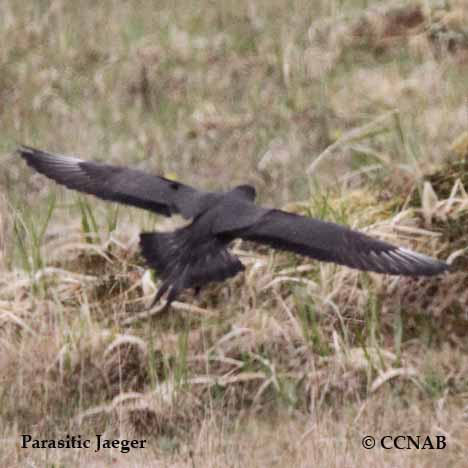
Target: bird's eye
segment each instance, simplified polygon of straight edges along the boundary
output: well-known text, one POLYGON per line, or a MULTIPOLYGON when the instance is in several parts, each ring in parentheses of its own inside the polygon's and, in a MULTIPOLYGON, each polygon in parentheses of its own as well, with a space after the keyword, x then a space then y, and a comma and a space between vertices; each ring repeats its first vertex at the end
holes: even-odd
POLYGON ((174 182, 173 181, 170 185, 171 189, 176 190, 180 189, 179 188, 179 184, 174 182))

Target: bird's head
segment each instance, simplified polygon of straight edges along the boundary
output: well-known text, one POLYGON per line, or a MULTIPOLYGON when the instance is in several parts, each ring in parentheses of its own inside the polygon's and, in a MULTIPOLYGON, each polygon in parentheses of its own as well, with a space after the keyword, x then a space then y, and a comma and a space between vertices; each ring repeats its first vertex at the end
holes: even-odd
POLYGON ((243 185, 239 185, 230 191, 234 194, 250 201, 254 201, 256 197, 256 188, 250 185, 245 184, 243 185))

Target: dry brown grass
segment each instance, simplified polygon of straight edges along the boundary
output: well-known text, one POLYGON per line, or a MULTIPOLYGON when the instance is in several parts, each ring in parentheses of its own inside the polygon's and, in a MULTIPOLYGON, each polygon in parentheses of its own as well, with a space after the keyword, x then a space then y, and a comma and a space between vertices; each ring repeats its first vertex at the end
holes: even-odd
POLYGON ((0 101, 2 170, 0 202, 0 458, 1 466, 51 465, 128 466, 376 466, 466 466, 468 439, 467 421, 468 229, 468 111, 466 1, 406 3, 389 2, 385 9, 376 2, 285 1, 197 2, 138 2, 20 2, 5 0, 0 3, 0 101), (220 189, 247 182, 256 184, 262 202, 352 225, 377 236, 453 262, 455 272, 442 278, 420 280, 385 277, 314 262, 242 243, 233 246, 247 268, 245 274, 206 290, 198 300, 187 294, 165 315, 144 311, 156 284, 136 252, 139 229, 167 229, 178 223, 69 194, 27 170, 12 153, 17 142, 162 172, 199 187, 220 189), (148 438, 149 448, 131 454, 19 449, 19 436, 25 432, 45 439, 72 434, 148 438), (363 449, 360 441, 366 435, 446 435, 448 446, 442 451, 363 449))

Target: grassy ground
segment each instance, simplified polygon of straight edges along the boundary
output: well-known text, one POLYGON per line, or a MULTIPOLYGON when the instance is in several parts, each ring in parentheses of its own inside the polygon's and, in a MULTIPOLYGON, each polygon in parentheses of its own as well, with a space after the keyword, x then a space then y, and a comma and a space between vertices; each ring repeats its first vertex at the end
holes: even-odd
POLYGON ((467 407, 468 233, 468 1, 381 2, 366 0, 225 1, 89 2, 3 0, 0 4, 0 148, 2 164, 0 204, 0 463, 4 466, 220 466, 428 466, 465 466, 468 455, 467 407), (165 316, 144 312, 158 281, 147 272, 136 248, 139 229, 168 229, 179 223, 70 193, 28 170, 13 152, 17 142, 116 164, 132 164, 203 188, 225 189, 239 183, 254 183, 262 203, 351 225, 380 237, 453 262, 455 272, 443 278, 418 280, 361 273, 241 243, 232 246, 247 267, 244 274, 207 290, 197 300, 187 293, 165 316), (21 433, 43 440, 73 435, 147 439, 148 447, 125 454, 115 450, 20 449, 21 433), (365 450, 360 443, 364 435, 445 435, 446 450, 365 450))

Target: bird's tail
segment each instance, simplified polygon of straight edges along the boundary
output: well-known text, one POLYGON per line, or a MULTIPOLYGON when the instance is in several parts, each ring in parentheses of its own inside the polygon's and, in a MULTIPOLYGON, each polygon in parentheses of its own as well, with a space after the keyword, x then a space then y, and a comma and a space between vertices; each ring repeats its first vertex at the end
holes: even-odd
POLYGON ((183 289, 195 288, 198 293, 200 288, 211 282, 224 280, 235 275, 245 269, 238 258, 228 252, 224 243, 215 238, 209 238, 202 242, 193 242, 189 226, 170 233, 164 233, 148 232, 140 234, 140 245, 142 254, 149 266, 155 269, 159 274, 163 281, 153 301, 151 307, 169 290, 167 298, 168 306, 183 289))

